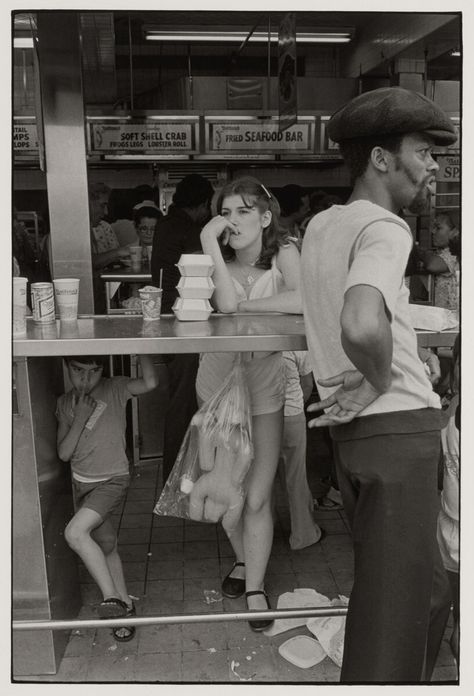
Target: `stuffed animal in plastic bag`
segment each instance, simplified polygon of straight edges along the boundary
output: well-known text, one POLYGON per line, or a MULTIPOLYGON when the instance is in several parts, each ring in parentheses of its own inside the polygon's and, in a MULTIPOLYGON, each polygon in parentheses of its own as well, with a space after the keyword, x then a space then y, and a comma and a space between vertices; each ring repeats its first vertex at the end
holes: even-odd
POLYGON ((216 522, 222 519, 222 524, 226 532, 230 535, 234 530, 240 518, 245 498, 243 482, 250 465, 252 457, 252 449, 247 432, 237 425, 226 442, 220 437, 216 445, 200 427, 204 419, 201 413, 197 413, 193 418, 193 424, 198 427, 199 437, 199 456, 200 468, 205 472, 194 483, 183 477, 181 484, 181 491, 189 493, 189 515, 191 519, 198 521, 205 520, 211 522, 216 522))
POLYGON ((154 509, 155 514, 177 516, 199 521, 216 522, 221 519, 227 533, 231 534, 239 521, 245 498, 244 479, 253 459, 252 426, 249 397, 241 356, 237 354, 233 368, 218 390, 199 410, 193 417, 186 433, 175 463, 154 509))

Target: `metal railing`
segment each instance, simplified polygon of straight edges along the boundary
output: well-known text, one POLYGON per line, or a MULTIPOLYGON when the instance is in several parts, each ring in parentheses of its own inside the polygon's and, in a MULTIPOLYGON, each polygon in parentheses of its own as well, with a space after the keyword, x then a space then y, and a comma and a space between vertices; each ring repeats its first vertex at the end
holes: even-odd
POLYGON ((318 617, 316 618, 344 616, 347 614, 347 606, 328 606, 326 607, 313 607, 258 611, 246 611, 156 616, 137 616, 129 618, 121 617, 110 619, 44 620, 17 620, 12 622, 12 628, 17 631, 34 630, 67 630, 85 628, 109 628, 132 626, 139 627, 164 624, 199 623, 209 623, 239 620, 254 620, 304 618, 318 617))

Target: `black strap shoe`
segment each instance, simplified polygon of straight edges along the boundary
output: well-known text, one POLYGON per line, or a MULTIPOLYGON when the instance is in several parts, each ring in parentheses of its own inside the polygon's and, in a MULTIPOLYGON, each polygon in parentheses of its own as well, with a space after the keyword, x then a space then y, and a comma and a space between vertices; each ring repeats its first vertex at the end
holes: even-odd
POLYGON ((241 562, 235 562, 231 570, 228 574, 224 579, 222 583, 222 593, 225 597, 232 598, 237 598, 243 595, 245 591, 245 579, 237 578, 230 577, 233 570, 238 566, 245 566, 245 563, 241 562))
MULTIPOLYGON (((249 625, 253 631, 260 632, 265 630, 271 626, 274 622, 273 618, 268 620, 262 619, 264 620, 249 620, 249 625)), ((272 609, 267 595, 264 590, 256 590, 254 591, 249 591, 245 593, 246 598, 251 596, 260 594, 264 596, 267 604, 268 609, 272 609)), ((247 607, 250 609, 247 601, 247 607)))

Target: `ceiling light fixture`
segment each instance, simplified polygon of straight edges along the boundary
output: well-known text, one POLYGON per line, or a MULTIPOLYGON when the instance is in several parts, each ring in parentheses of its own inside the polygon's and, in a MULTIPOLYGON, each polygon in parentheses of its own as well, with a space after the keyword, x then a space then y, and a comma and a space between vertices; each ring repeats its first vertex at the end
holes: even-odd
MULTIPOLYGON (((173 42, 207 42, 230 43, 239 43, 244 41, 248 36, 248 32, 242 31, 233 31, 191 30, 187 31, 179 30, 157 30, 151 29, 145 29, 145 38, 150 41, 173 42)), ((329 29, 319 31, 297 32, 296 39, 297 43, 347 43, 351 41, 353 33, 351 30, 335 30, 329 29)), ((255 42, 264 43, 268 42, 268 32, 262 31, 255 31, 248 39, 249 42, 255 42)), ((271 32, 270 37, 273 42, 278 42, 278 33, 271 32)))
POLYGON ((33 48, 34 44, 33 39, 33 37, 15 37, 13 41, 13 44, 14 48, 33 48))
POLYGON ((450 53, 451 56, 454 57, 460 57, 461 55, 461 51, 458 49, 452 49, 450 53))

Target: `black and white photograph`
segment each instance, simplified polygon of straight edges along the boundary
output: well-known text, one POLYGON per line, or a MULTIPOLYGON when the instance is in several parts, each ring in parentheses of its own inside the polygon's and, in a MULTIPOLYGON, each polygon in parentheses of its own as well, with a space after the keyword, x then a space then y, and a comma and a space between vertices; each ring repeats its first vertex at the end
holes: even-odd
MULTIPOLYGON (((463 355, 461 324, 469 330, 469 239, 471 224, 463 211, 463 143, 470 142, 467 96, 470 8, 454 3, 288 3, 104 2, 17 2, 2 10, 6 124, 12 143, 2 171, 12 248, 2 267, 11 320, 5 332, 6 381, 4 482, 5 644, 1 683, 8 692, 47 689, 49 684, 115 691, 155 685, 170 694, 197 688, 232 692, 232 688, 302 690, 311 687, 467 687, 470 676, 469 526, 461 502, 462 427, 469 366, 463 355)), ((466 470, 463 501, 473 474, 466 470)))

